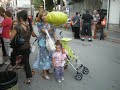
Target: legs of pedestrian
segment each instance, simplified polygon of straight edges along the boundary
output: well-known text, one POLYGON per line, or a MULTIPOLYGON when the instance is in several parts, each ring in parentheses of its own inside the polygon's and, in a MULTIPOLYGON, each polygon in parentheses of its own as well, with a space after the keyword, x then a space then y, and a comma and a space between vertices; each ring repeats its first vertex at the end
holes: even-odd
POLYGON ((100 25, 100 40, 104 40, 104 36, 103 27, 104 26, 100 25))
POLYGON ((94 33, 93 38, 96 39, 97 37, 97 29, 98 25, 96 23, 94 26, 94 33))
POLYGON ((87 26, 87 31, 88 37, 88 41, 92 41, 92 33, 91 28, 91 24, 88 23, 87 26))
POLYGON ((1 36, 0 40, 1 39, 2 48, 3 56, 7 56, 5 49, 3 38, 1 36))
POLYGON ((23 55, 23 60, 22 58, 23 62, 24 68, 26 75, 26 79, 28 79, 24 82, 27 84, 30 84, 30 79, 32 76, 31 68, 29 62, 29 54, 25 54, 27 55, 23 55))
POLYGON ((10 64, 10 39, 3 38, 5 50, 7 56, 5 60, 5 64, 10 64))
POLYGON ((55 76, 58 82, 61 82, 61 78, 60 74, 61 70, 61 67, 55 67, 55 76))
POLYGON ((64 67, 61 67, 60 72, 60 76, 61 80, 64 80, 64 76, 63 78, 64 72, 64 67))
POLYGON ((10 39, 3 38, 4 43, 5 51, 7 55, 8 56, 9 56, 10 46, 10 39))
POLYGON ((78 27, 74 27, 75 29, 74 33, 75 31, 75 37, 74 35, 75 39, 80 39, 80 34, 79 36, 80 30, 80 28, 78 27))
POLYGON ((82 29, 81 36, 81 40, 84 41, 86 33, 86 27, 84 23, 83 22, 82 29))

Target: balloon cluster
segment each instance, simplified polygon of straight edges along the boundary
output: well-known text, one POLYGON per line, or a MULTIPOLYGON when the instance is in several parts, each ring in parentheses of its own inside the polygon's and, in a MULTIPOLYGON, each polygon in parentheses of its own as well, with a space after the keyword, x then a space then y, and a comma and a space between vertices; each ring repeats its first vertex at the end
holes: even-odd
POLYGON ((46 21, 51 24, 57 26, 59 26, 66 23, 67 22, 67 18, 68 18, 67 14, 64 13, 59 11, 53 11, 49 13, 48 13, 46 17, 46 21))

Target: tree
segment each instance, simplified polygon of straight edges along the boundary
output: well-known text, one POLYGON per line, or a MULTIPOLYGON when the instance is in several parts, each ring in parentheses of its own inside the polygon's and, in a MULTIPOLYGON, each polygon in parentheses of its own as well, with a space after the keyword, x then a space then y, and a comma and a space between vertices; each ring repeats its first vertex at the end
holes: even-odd
POLYGON ((84 3, 85 7, 84 8, 88 10, 91 9, 91 10, 95 9, 99 9, 101 6, 101 0, 85 0, 84 3))
POLYGON ((35 9, 38 9, 42 4, 43 6, 43 0, 33 0, 33 4, 35 9))
POLYGON ((46 10, 51 11, 53 10, 54 6, 53 0, 46 0, 46 10))

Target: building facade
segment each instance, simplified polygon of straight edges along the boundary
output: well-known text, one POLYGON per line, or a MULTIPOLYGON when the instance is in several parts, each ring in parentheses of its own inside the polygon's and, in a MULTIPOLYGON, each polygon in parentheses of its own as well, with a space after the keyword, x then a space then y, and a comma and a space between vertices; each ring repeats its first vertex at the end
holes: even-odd
POLYGON ((116 25, 120 24, 120 0, 103 0, 102 5, 101 9, 102 7, 102 9, 106 9, 108 14, 108 24, 112 24, 116 25))

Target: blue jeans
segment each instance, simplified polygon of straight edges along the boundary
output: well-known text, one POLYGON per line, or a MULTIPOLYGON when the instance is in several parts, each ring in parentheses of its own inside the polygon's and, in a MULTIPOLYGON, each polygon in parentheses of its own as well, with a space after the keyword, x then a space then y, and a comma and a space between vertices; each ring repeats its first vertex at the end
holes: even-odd
POLYGON ((61 79, 63 77, 64 73, 64 67, 55 67, 55 75, 56 79, 61 79))

